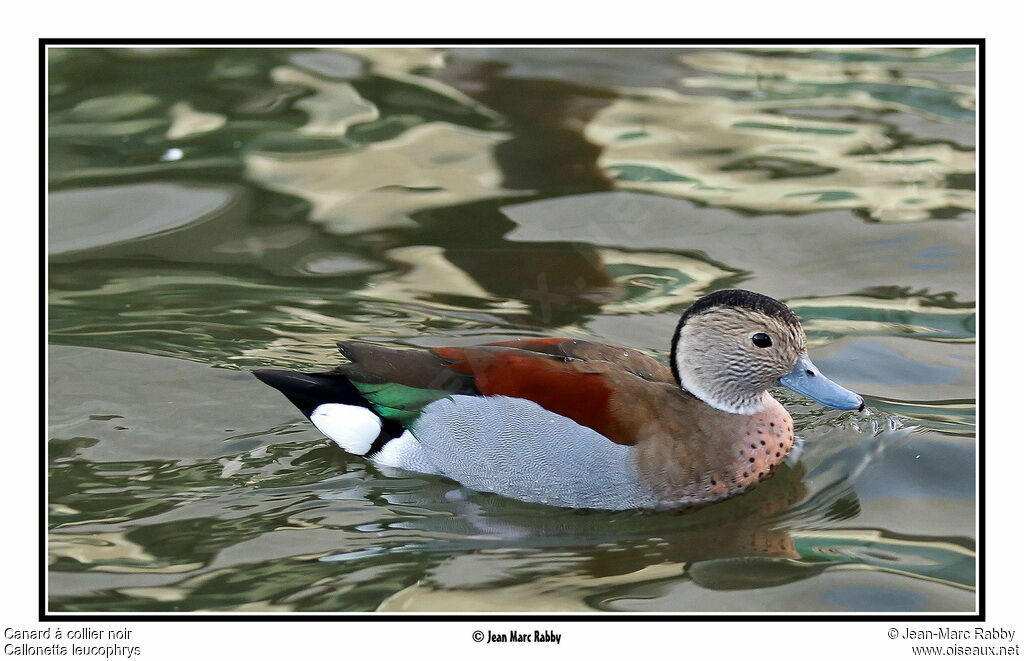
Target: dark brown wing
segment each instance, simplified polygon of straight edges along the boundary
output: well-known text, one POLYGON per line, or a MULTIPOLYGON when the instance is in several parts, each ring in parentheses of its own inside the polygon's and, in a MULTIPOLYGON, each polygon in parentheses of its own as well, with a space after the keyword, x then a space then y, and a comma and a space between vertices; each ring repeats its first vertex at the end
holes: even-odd
POLYGON ((629 348, 568 338, 530 338, 518 340, 492 343, 485 346, 501 346, 521 349, 541 353, 586 361, 600 361, 612 364, 619 368, 632 373, 648 381, 674 383, 674 379, 670 369, 644 353, 629 348))
POLYGON ((636 401, 649 399, 651 387, 659 390, 672 381, 671 371, 644 354, 623 348, 564 338, 519 340, 467 347, 447 347, 428 350, 398 350, 357 342, 338 343, 342 353, 353 362, 333 371, 359 383, 374 384, 394 383, 409 387, 459 394, 488 396, 497 395, 526 399, 595 430, 616 443, 630 445, 636 442, 637 416, 643 407, 636 407, 636 401))

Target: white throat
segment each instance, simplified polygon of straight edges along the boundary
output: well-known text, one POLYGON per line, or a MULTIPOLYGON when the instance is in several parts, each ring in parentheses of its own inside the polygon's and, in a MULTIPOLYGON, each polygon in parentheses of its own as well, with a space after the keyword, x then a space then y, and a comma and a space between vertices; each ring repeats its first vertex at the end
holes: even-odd
POLYGON ((721 411, 734 414, 749 415, 763 411, 767 405, 769 396, 766 390, 750 394, 736 392, 716 391, 703 387, 693 373, 677 361, 676 367, 681 386, 697 398, 714 408, 721 411))

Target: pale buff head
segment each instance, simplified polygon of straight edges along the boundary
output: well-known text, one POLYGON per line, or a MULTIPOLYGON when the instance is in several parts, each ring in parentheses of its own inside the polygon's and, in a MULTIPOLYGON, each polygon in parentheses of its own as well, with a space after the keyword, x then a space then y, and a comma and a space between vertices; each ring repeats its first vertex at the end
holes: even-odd
POLYGON ((681 318, 672 345, 671 367, 680 386, 714 408, 731 413, 751 414, 764 408, 767 388, 779 385, 779 379, 790 373, 800 358, 806 354, 806 336, 796 316, 783 303, 763 295, 743 290, 723 290, 704 296, 688 309, 681 318))

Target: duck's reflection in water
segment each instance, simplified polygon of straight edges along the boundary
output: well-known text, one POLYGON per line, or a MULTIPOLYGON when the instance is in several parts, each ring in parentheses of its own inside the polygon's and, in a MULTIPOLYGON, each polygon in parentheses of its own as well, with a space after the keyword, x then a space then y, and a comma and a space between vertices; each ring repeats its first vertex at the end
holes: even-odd
MULTIPOLYGON (((497 496, 454 489, 447 480, 437 484, 431 511, 448 511, 452 516, 435 516, 403 522, 402 528, 432 533, 451 540, 449 544, 431 543, 432 557, 415 589, 437 591, 493 590, 538 581, 549 583, 552 590, 567 590, 588 600, 612 596, 619 587, 631 591, 638 585, 667 585, 687 580, 713 590, 739 590, 775 586, 810 578, 832 568, 888 571, 973 590, 974 552, 969 540, 926 536, 906 536, 868 528, 829 527, 858 515, 859 501, 850 483, 842 478, 811 495, 802 464, 781 466, 774 476, 746 494, 704 507, 666 513, 565 510, 516 502, 497 496)), ((391 505, 423 505, 424 490, 418 489, 413 500, 393 492, 384 497, 391 505)), ((381 553, 407 553, 422 550, 416 544, 376 550, 381 553)), ((343 562, 355 556, 347 553, 320 557, 321 561, 343 562)))

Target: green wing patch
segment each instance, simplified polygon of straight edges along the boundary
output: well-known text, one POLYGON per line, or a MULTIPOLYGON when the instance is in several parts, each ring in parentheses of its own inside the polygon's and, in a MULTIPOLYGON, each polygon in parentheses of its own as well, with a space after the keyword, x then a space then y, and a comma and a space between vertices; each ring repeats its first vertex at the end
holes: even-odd
POLYGON ((394 383, 368 384, 350 381, 370 403, 378 415, 395 420, 407 427, 418 417, 423 408, 436 400, 450 396, 449 392, 445 391, 410 387, 394 383))

